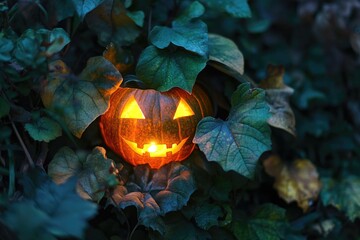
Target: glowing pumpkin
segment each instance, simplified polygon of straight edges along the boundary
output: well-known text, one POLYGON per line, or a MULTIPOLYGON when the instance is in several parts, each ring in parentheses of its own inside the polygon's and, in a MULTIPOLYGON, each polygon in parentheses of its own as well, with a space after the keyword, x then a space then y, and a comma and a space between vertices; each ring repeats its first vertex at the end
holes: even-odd
POLYGON ((161 92, 150 89, 145 90, 130 88, 120 88, 111 96, 109 110, 101 117, 100 124, 100 128, 106 144, 115 152, 120 155, 127 161, 133 165, 149 164, 151 168, 158 168, 170 162, 183 160, 189 156, 196 145, 192 142, 195 132, 197 124, 203 117, 212 114, 212 105, 209 99, 203 90, 197 86, 195 86, 191 95, 180 88, 174 88, 166 92, 161 92))

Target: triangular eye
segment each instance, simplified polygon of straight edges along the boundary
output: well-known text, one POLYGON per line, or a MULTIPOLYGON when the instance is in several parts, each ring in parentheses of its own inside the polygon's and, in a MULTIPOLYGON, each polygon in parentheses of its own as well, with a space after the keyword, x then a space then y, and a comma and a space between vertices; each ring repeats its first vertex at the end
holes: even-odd
POLYGON ((127 102, 121 114, 120 118, 135 119, 145 119, 145 117, 134 96, 132 96, 127 102))
POLYGON ((190 106, 181 98, 180 99, 177 109, 173 118, 174 120, 178 118, 190 116, 194 115, 194 113, 190 106))

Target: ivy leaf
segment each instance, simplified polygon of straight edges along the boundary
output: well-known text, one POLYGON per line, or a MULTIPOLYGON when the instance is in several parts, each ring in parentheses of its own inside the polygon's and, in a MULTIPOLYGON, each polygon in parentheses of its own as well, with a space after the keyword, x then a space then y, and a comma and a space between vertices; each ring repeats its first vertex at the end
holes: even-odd
POLYGON ((244 60, 243 56, 241 52, 233 41, 229 39, 219 35, 215 34, 209 34, 209 60, 208 64, 221 71, 237 79, 241 79, 241 75, 243 74, 244 70, 244 60))
POLYGON ((163 49, 169 46, 171 43, 177 46, 183 47, 187 50, 200 55, 200 56, 207 57, 208 51, 208 43, 207 26, 204 22, 200 21, 196 21, 196 22, 183 25, 173 24, 172 28, 165 27, 155 26, 151 32, 149 38, 150 42, 158 48, 163 49))
POLYGON ((203 57, 190 53, 187 51, 180 48, 172 49, 158 49, 153 46, 149 46, 141 53, 136 69, 137 76, 150 87, 160 91, 166 91, 174 87, 179 87, 189 92, 191 92, 197 76, 201 70, 205 68, 207 59, 203 57))
POLYGON ((71 176, 76 176, 78 180, 77 189, 78 194, 86 199, 91 199, 98 202, 102 199, 109 181, 114 176, 111 171, 114 166, 113 160, 107 158, 105 149, 100 147, 95 147, 91 153, 86 156, 78 155, 69 148, 67 147, 62 147, 55 155, 48 167, 48 171, 49 175, 57 184, 61 184, 67 181, 71 176))
POLYGON ((339 181, 329 178, 322 178, 321 181, 323 183, 323 187, 321 193, 321 199, 324 205, 331 205, 335 207, 341 211, 344 211, 348 218, 352 221, 360 217, 360 177, 353 175, 348 175, 339 181))
POLYGON ((0 35, 0 61, 10 61, 11 59, 11 51, 13 50, 14 46, 13 42, 9 39, 5 38, 0 35))
POLYGON ((121 75, 118 71, 112 64, 102 57, 92 57, 88 62, 86 67, 78 77, 72 74, 66 65, 61 61, 57 61, 51 64, 50 68, 52 71, 48 76, 47 81, 44 85, 41 97, 45 107, 57 113, 61 116, 69 130, 76 136, 80 138, 82 134, 89 125, 93 121, 107 110, 111 94, 118 88, 122 81, 121 75))
POLYGON ((203 22, 199 20, 191 21, 193 17, 198 17, 204 12, 204 8, 199 2, 195 1, 190 5, 180 17, 173 22, 171 28, 165 27, 155 26, 150 33, 149 38, 150 42, 158 48, 163 49, 171 45, 171 43, 177 46, 183 47, 187 50, 200 55, 200 56, 207 57, 208 53, 208 42, 207 25, 203 22))
POLYGON ((284 231, 287 224, 286 221, 285 210, 272 204, 265 204, 260 206, 250 218, 245 216, 238 220, 233 221, 231 228, 233 232, 237 239, 254 239, 262 240, 260 239, 278 240, 283 239, 284 235, 284 231))
POLYGON ((205 202, 195 208, 195 215, 194 217, 196 222, 199 227, 205 230, 209 229, 213 226, 218 226, 219 224, 219 218, 223 215, 222 211, 220 207, 214 204, 207 203, 205 202))
POLYGON ((76 12, 82 21, 84 19, 85 15, 94 9, 101 4, 104 0, 71 0, 76 12))
POLYGON ((247 18, 251 17, 251 11, 249 6, 247 2, 247 0, 202 0, 203 3, 208 7, 212 9, 217 12, 224 13, 236 18, 247 18))
POLYGON ((141 12, 136 12, 131 14, 125 7, 121 0, 105 0, 102 4, 89 14, 88 15, 86 20, 89 28, 95 32, 98 36, 100 44, 107 46, 111 41, 118 46, 130 45, 140 34, 142 30, 137 26, 141 26, 143 23, 143 18, 141 12))
POLYGON ((16 231, 19 236, 24 236, 22 239, 52 239, 68 237, 73 237, 82 238, 87 224, 87 220, 96 214, 97 205, 82 199, 75 193, 75 179, 70 180, 63 184, 57 185, 42 171, 35 169, 30 171, 22 180, 22 184, 24 188, 24 197, 21 203, 15 203, 9 207, 5 214, 6 219, 5 224, 16 231), (34 231, 35 236, 31 235, 24 235, 23 230, 34 231), (23 213, 27 213, 27 219, 23 213), (20 208, 25 211, 19 212, 20 208), (31 218, 29 222, 29 215, 31 218), (11 224, 12 222, 17 224, 11 224))
POLYGON ((60 125, 56 122, 46 117, 41 117, 37 119, 34 122, 25 124, 25 128, 26 130, 33 139, 37 141, 43 141, 48 142, 60 136, 61 136, 62 132, 60 125))
POLYGON ((271 176, 275 177, 274 187, 277 191, 280 197, 288 203, 295 201, 297 202, 298 206, 302 208, 304 212, 308 210, 310 203, 316 200, 320 191, 321 185, 316 167, 308 160, 304 159, 297 159, 293 161, 289 164, 284 163, 278 156, 271 156, 264 161, 264 167, 266 172, 271 176))
POLYGON ((191 194, 195 191, 195 184, 190 171, 184 166, 178 163, 172 163, 164 166, 158 170, 151 170, 148 165, 142 165, 134 168, 134 172, 126 186, 119 186, 115 191, 113 197, 117 203, 121 208, 125 208, 129 206, 136 206, 138 213, 138 219, 140 224, 162 233, 164 232, 164 223, 158 218, 172 211, 177 211, 187 204, 191 194))
POLYGON ((237 90, 233 93, 232 100, 232 106, 229 117, 227 121, 206 117, 199 122, 193 142, 198 144, 201 151, 203 151, 209 161, 215 161, 219 163, 225 171, 233 170, 248 178, 252 178, 255 172, 257 161, 262 153, 270 149, 271 143, 269 127, 266 122, 269 116, 268 111, 268 107, 265 101, 265 95, 263 90, 259 89, 250 89, 250 84, 245 83, 240 85, 237 90))

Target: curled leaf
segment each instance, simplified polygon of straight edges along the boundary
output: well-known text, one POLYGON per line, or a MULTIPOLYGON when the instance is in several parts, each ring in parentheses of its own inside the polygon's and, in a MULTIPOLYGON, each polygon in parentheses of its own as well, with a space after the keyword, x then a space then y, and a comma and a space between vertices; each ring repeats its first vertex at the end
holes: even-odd
POLYGON ((49 66, 51 71, 46 81, 45 81, 41 95, 43 103, 45 107, 58 114, 72 133, 76 136, 80 138, 85 129, 99 116, 107 110, 111 94, 116 91, 122 81, 122 76, 114 66, 108 61, 102 57, 92 57, 88 62, 86 67, 78 77, 71 73, 69 68, 60 60, 56 61, 49 66))
POLYGON ((70 177, 75 176, 77 177, 77 193, 85 199, 91 199, 94 201, 100 201, 103 196, 105 191, 113 177, 115 177, 113 173, 114 165, 113 160, 107 158, 105 154, 106 152, 104 148, 98 147, 94 148, 92 152, 86 156, 76 154, 76 153, 67 147, 62 147, 56 154, 48 166, 48 173, 57 184, 65 183, 70 177))
POLYGON ((194 180, 189 169, 179 163, 170 163, 157 170, 150 169, 148 165, 141 165, 134 168, 134 173, 126 185, 117 187, 114 193, 113 197, 116 202, 121 208, 125 208, 129 206, 136 206, 138 213, 138 219, 141 224, 163 233, 164 226, 159 217, 164 215, 169 212, 179 210, 185 205, 186 205, 191 195, 195 190, 195 185, 194 180))
POLYGON ((321 188, 321 184, 316 167, 307 159, 297 159, 289 164, 284 163, 278 156, 273 155, 265 160, 264 163, 265 171, 271 176, 275 177, 274 187, 277 191, 280 197, 288 203, 296 201, 299 207, 303 208, 303 211, 307 211, 312 201, 316 200, 319 194, 321 188))

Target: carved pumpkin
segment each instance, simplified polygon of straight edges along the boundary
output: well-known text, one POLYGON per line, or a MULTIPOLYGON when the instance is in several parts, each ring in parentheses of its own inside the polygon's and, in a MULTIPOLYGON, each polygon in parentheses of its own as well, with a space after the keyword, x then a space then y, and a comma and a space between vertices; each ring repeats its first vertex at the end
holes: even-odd
POLYGON ((192 142, 198 122, 204 117, 212 114, 212 105, 209 99, 203 90, 197 86, 195 86, 191 95, 182 89, 174 88, 166 92, 161 92, 150 89, 145 90, 130 88, 120 88, 111 96, 109 110, 101 117, 100 124, 100 128, 106 144, 115 152, 120 155, 127 161, 133 165, 149 164, 151 168, 158 168, 170 162, 183 160, 189 156, 196 145, 192 142))

